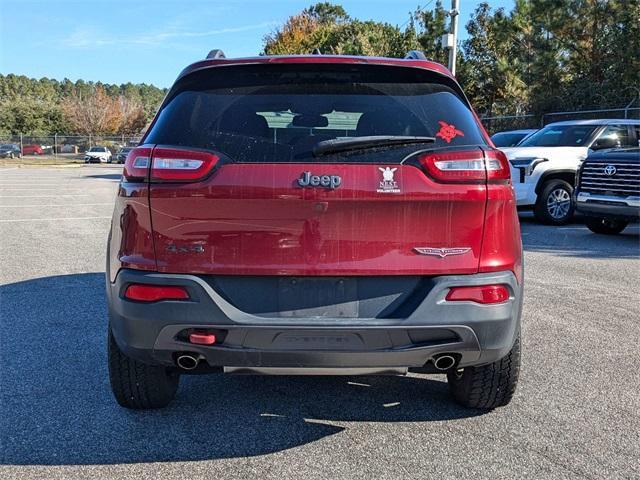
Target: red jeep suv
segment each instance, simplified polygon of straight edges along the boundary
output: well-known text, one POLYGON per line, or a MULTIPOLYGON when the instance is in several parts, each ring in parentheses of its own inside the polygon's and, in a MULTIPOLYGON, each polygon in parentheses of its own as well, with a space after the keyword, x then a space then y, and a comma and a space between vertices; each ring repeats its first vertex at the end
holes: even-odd
POLYGON ((520 362, 520 322, 523 286, 521 238, 507 159, 495 149, 450 71, 414 52, 404 59, 311 55, 226 59, 219 52, 186 68, 171 88, 142 141, 127 155, 108 240, 107 287, 109 310, 109 371, 112 390, 120 406, 137 409, 164 407, 174 398, 181 374, 216 372, 232 373, 349 375, 425 373, 446 373, 454 400, 468 407, 489 409, 508 404, 515 390, 520 362))

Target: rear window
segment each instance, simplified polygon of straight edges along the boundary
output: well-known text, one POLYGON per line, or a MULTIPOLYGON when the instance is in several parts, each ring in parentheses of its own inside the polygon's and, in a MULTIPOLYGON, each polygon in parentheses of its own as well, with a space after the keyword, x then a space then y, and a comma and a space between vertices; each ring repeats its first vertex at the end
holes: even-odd
POLYGON ((145 143, 201 148, 220 152, 237 162, 329 162, 333 161, 382 162, 399 161, 412 151, 428 148, 486 144, 472 113, 452 81, 431 72, 413 68, 366 65, 272 65, 217 67, 194 73, 180 81, 174 88, 146 138, 145 143), (311 153, 314 146, 325 140, 379 135, 436 137, 435 143, 416 144, 337 153, 316 158, 311 153))

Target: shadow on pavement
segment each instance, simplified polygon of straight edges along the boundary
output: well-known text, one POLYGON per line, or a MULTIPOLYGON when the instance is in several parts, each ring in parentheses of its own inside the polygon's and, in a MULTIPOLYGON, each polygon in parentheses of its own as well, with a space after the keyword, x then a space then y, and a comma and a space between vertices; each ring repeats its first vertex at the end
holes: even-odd
POLYGON ((177 400, 168 409, 136 413, 120 408, 111 397, 107 374, 105 349, 107 324, 103 273, 88 273, 44 278, 0 286, 0 397, 2 408, 0 423, 0 464, 25 465, 114 464, 144 462, 187 461, 259 455, 284 450, 336 434, 349 427, 328 424, 332 421, 423 422, 457 419, 481 414, 455 406, 450 399, 445 382, 423 377, 276 377, 205 375, 183 377, 177 400))
POLYGON ((121 173, 116 173, 118 174, 106 174, 86 175, 79 177, 82 178, 103 179, 111 180, 115 180, 119 181, 122 177, 121 173))
POLYGON ((538 224, 533 217, 520 214, 520 220, 522 231, 523 248, 527 252, 544 252, 565 257, 599 258, 603 259, 622 258, 620 259, 640 258, 640 230, 637 223, 631 224, 619 235, 610 235, 594 234, 577 218, 575 223, 562 226, 551 226, 538 224))

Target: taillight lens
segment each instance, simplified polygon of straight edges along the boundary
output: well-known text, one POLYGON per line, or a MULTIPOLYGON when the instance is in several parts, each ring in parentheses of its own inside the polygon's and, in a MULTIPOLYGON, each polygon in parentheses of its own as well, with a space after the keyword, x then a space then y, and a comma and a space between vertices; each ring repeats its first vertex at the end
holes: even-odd
POLYGON ((511 177, 508 159, 504 153, 499 150, 489 150, 485 152, 485 160, 487 172, 487 179, 489 183, 501 183, 510 181, 511 177))
POLYGON ((126 180, 131 181, 139 181, 147 179, 150 163, 152 149, 147 147, 136 147, 129 152, 126 159, 123 170, 123 175, 126 180))
POLYGON ((503 152, 496 150, 484 152, 479 149, 461 151, 429 153, 418 158, 419 163, 430 177, 441 183, 481 183, 507 180, 511 177, 507 159, 503 152))
POLYGON ((505 285, 486 285, 482 286, 473 286, 451 287, 446 297, 446 301, 469 301, 481 304, 493 304, 502 303, 510 299, 509 288, 505 285))
POLYGON ((431 153, 418 158, 421 165, 429 175, 436 181, 444 183, 484 183, 486 180, 486 173, 483 153, 481 149, 460 151, 431 153))
POLYGON ((219 159, 217 155, 209 152, 179 149, 159 148, 154 148, 151 169, 151 181, 172 182, 190 182, 199 180, 205 177, 213 170, 219 159))
POLYGON ((143 284, 132 284, 127 287, 124 295, 126 299, 145 302, 154 302, 164 300, 187 300, 190 298, 186 288, 179 286, 167 286, 143 284))

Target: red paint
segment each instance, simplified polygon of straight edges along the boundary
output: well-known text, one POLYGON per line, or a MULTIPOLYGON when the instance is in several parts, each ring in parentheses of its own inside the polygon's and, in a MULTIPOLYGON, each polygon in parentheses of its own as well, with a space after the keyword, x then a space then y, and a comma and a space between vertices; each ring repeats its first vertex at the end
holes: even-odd
POLYGON ((189 299, 189 295, 186 289, 180 286, 169 286, 140 284, 132 284, 127 287, 124 295, 126 299, 145 302, 154 302, 164 300, 185 300, 189 299))
POLYGON ((514 193, 510 183, 502 184, 488 184, 487 189, 487 198, 486 217, 484 223, 484 231, 479 268, 479 272, 513 271, 520 284, 523 278, 522 249, 521 234, 514 193))
POLYGON ((23 145, 22 148, 22 154, 25 155, 40 155, 44 154, 44 151, 40 145, 31 144, 29 145, 23 145))
POLYGON ((204 182, 178 185, 151 184, 150 193, 158 266, 160 272, 251 275, 385 275, 474 273, 478 271, 487 187, 483 184, 444 184, 435 182, 417 167, 410 165, 391 165, 400 193, 379 193, 383 165, 307 164, 225 164, 204 182), (342 177, 342 184, 336 190, 298 187, 296 181, 304 171, 342 177), (450 247, 471 247, 470 253, 442 258, 416 254, 412 249, 417 246, 450 247), (205 245, 204 253, 176 253, 170 249, 170 245, 189 246, 197 244, 205 245))
POLYGON ((436 132, 436 137, 440 137, 448 143, 450 143, 452 139, 458 136, 464 137, 464 133, 460 130, 455 128, 455 125, 447 123, 443 121, 438 121, 441 127, 437 133, 436 132))
POLYGON ((469 301, 481 304, 493 304, 502 303, 508 300, 510 296, 508 287, 505 285, 485 285, 481 286, 475 286, 453 287, 450 289, 446 297, 446 301, 469 301))
POLYGON ((149 193, 148 183, 121 182, 116 196, 109 241, 109 252, 108 263, 110 280, 114 282, 117 272, 121 267, 152 271, 157 268, 153 241, 148 197, 149 193))

